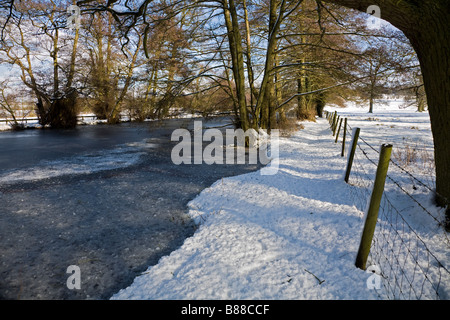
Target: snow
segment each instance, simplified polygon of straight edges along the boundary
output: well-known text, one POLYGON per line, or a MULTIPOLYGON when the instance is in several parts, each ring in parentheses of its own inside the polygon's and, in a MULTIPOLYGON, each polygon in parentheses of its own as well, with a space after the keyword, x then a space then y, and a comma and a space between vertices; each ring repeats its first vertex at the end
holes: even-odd
MULTIPOLYGON (((367 281, 370 275, 355 267, 354 263, 364 222, 364 205, 356 205, 354 197, 350 196, 354 187, 345 183, 342 178, 347 159, 340 156, 340 144, 335 144, 326 119, 318 119, 316 123, 311 122, 303 123, 305 128, 288 138, 280 138, 280 170, 275 176, 265 176, 257 172, 219 180, 189 203, 189 215, 198 223, 198 230, 179 249, 164 257, 160 261, 134 280, 133 284, 114 295, 113 300, 135 299, 140 300, 303 300, 367 300, 387 298, 383 288, 376 290, 368 288, 367 281)), ((382 110, 374 114, 387 123, 402 114, 395 132, 401 135, 409 124, 401 122, 413 118, 419 121, 424 130, 429 129, 429 119, 426 114, 417 114, 411 110, 401 110, 395 105, 389 110, 382 110), (394 109, 399 114, 392 114, 394 109)), ((443 231, 426 217, 416 221, 422 228, 422 237, 439 249, 437 254, 441 261, 448 264, 448 242, 442 241, 443 231)), ((361 125, 368 116, 366 111, 359 108, 339 109, 353 116, 351 124, 361 125)), ((362 130, 364 138, 380 138, 379 128, 368 120, 362 130)), ((449 297, 450 285, 448 274, 444 274, 440 286, 442 296, 449 297)), ((443 219, 443 210, 439 211, 430 204, 430 194, 422 191, 422 196, 438 219, 443 219)), ((391 132, 386 132, 385 137, 390 136, 391 132)), ((429 133, 422 138, 429 139, 429 133)))

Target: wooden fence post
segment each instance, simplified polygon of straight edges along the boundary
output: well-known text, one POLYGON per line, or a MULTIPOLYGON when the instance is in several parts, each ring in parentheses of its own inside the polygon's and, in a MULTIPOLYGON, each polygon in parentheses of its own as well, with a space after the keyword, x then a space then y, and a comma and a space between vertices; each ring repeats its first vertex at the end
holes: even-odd
POLYGON ((337 111, 335 111, 333 118, 332 124, 331 128, 333 132, 334 130, 334 128, 336 120, 338 115, 337 116, 337 111))
POLYGON ((339 115, 336 119, 333 129, 333 136, 337 135, 336 134, 336 132, 338 125, 338 123, 340 119, 340 117, 339 115))
POLYGON ((351 148, 348 160, 348 162, 345 177, 345 182, 348 183, 351 170, 354 157, 356 150, 360 132, 360 128, 356 128, 353 133, 353 139, 351 148))
POLYGON ((336 115, 337 117, 337 112, 336 112, 331 116, 330 121, 330 126, 331 130, 332 130, 334 123, 336 115))
POLYGON ((338 129, 336 136, 336 138, 335 143, 339 142, 338 141, 339 136, 343 120, 341 117, 338 129))
POLYGON ((365 270, 368 256, 370 251, 372 241, 377 221, 381 201, 384 190, 385 183, 392 151, 392 145, 383 145, 381 148, 380 156, 376 174, 375 180, 364 227, 358 252, 355 264, 358 268, 365 270))
POLYGON ((341 157, 344 157, 345 153, 346 136, 347 130, 347 118, 344 119, 343 137, 342 148, 341 157))

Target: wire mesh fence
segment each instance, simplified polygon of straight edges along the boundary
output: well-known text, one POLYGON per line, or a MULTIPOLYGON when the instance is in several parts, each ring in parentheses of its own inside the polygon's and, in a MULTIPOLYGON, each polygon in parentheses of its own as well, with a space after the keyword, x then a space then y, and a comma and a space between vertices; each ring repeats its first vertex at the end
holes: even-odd
MULTIPOLYGON (((435 192, 430 183, 424 182, 399 164, 391 159, 388 173, 378 215, 378 219, 374 234, 368 259, 368 265, 375 266, 380 270, 383 287, 380 291, 380 297, 388 299, 410 300, 423 299, 450 299, 450 275, 448 262, 450 243, 448 236, 444 229, 444 210, 430 204, 430 198, 435 192)), ((364 131, 361 131, 354 156, 349 183, 350 193, 357 208, 362 212, 366 212, 368 203, 370 199, 375 175, 377 169, 380 150, 366 141, 364 137, 364 131)), ((345 129, 347 137, 352 137, 352 127, 349 123, 345 129)))

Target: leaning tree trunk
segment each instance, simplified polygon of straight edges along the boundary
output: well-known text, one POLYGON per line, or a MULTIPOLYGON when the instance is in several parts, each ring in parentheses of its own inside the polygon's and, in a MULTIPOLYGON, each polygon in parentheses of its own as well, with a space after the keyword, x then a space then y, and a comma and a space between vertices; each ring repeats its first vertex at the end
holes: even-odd
POLYGON ((443 13, 440 21, 430 17, 422 26, 424 32, 411 40, 420 61, 428 103, 431 124, 435 147, 436 181, 436 188, 439 204, 450 204, 450 36, 448 31, 448 27, 450 23, 450 18, 443 13))

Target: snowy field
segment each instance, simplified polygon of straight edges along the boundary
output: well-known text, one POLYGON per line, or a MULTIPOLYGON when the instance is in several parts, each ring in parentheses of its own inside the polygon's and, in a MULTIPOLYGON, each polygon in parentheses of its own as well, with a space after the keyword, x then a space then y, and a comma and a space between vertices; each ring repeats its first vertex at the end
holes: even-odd
MULTIPOLYGON (((342 181, 347 159, 341 156, 340 144, 336 144, 325 119, 318 119, 316 123, 304 123, 305 128, 288 138, 282 138, 280 144, 280 170, 275 176, 264 176, 257 172, 219 180, 189 203, 189 214, 198 222, 198 230, 177 250, 165 257, 137 278, 132 285, 114 295, 111 299, 202 300, 296 300, 300 299, 355 300, 389 299, 384 289, 369 289, 367 281, 371 275, 355 267, 355 259, 364 222, 364 206, 355 201, 367 202, 367 198, 355 199, 353 190, 359 188, 342 181)), ((416 142, 426 149, 433 149, 428 114, 400 109, 395 104, 377 109, 370 116, 365 109, 355 108, 338 109, 339 114, 348 116, 351 127, 361 127, 362 138, 374 146, 392 142, 400 147, 398 142, 416 142)), ((427 207, 434 217, 425 216, 411 208, 411 204, 392 190, 393 201, 407 217, 408 221, 443 265, 434 265, 438 270, 449 269, 449 244, 447 236, 438 222, 444 219, 444 210, 433 207, 431 194, 426 187, 417 187, 400 173, 392 172, 393 177, 405 183, 405 190, 415 194, 427 207)), ((440 299, 450 299, 450 280, 448 272, 434 273, 429 270, 432 288, 437 282, 440 299)), ((421 161, 408 161, 407 165, 423 179, 430 176, 428 169, 420 167, 421 161)), ((432 289, 424 288, 420 299, 435 299, 432 289)), ((416 269, 410 261, 401 262, 405 270, 416 269)), ((432 185, 433 178, 426 180, 432 185)), ((355 166, 355 174, 359 169, 355 166)))
POLYGON ((372 114, 367 113, 368 107, 363 108, 350 104, 348 108, 326 108, 330 112, 337 111, 342 118, 347 117, 350 125, 354 128, 358 127, 361 128, 361 137, 369 144, 377 147, 383 144, 393 144, 393 159, 409 169, 416 175, 420 176, 426 180, 427 184, 434 188, 434 161, 433 140, 428 112, 416 112, 415 107, 403 108, 405 102, 400 99, 398 100, 383 100, 376 107, 372 114))

